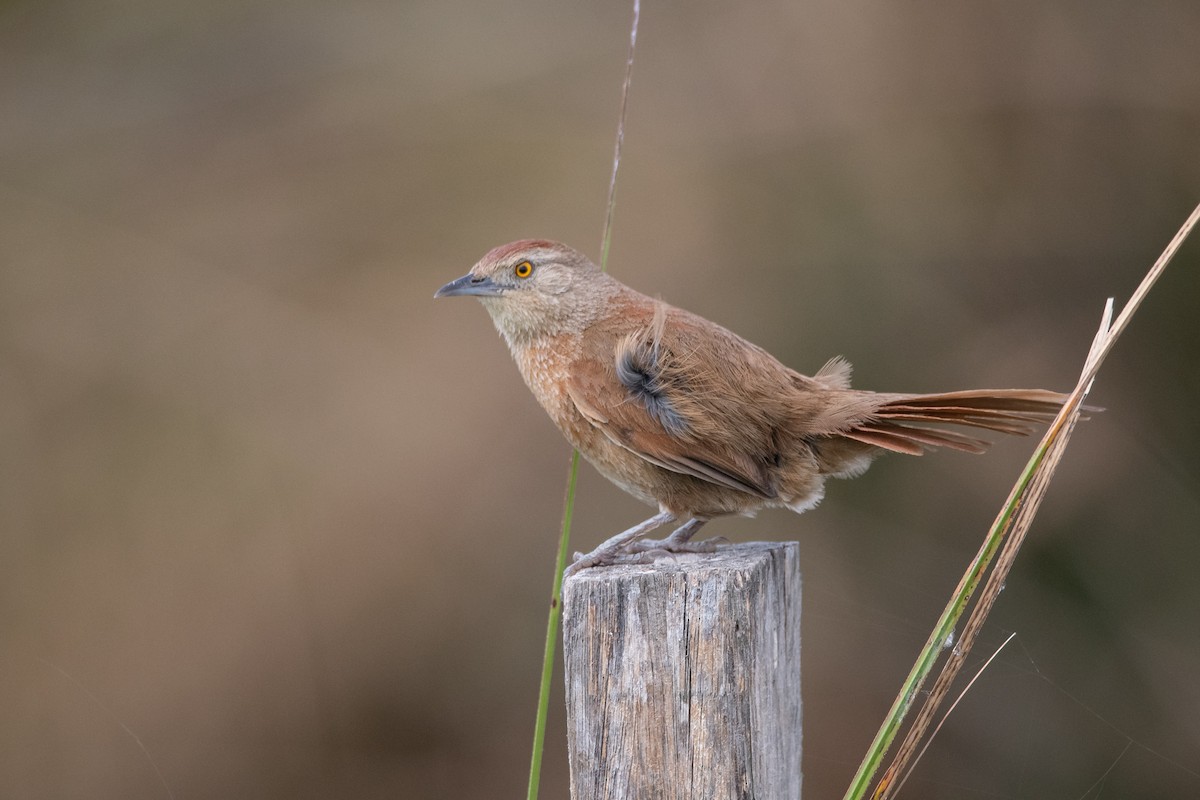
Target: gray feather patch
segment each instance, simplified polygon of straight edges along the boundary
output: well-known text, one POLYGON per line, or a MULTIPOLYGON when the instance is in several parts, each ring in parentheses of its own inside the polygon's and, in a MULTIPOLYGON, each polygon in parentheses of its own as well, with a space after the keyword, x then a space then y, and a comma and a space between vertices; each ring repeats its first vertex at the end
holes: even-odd
POLYGON ((616 371, 618 379, 626 388, 632 397, 640 402, 651 416, 671 435, 680 435, 688 428, 685 420, 679 415, 666 395, 659 366, 659 349, 657 344, 649 346, 643 342, 618 350, 616 362, 616 371))

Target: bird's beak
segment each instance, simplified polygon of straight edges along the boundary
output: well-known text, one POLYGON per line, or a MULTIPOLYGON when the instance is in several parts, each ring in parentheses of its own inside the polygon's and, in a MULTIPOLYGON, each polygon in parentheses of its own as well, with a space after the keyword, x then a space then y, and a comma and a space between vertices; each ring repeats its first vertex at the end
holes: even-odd
POLYGON ((490 278, 469 273, 441 287, 435 294, 435 298, 459 296, 497 297, 504 289, 490 278))

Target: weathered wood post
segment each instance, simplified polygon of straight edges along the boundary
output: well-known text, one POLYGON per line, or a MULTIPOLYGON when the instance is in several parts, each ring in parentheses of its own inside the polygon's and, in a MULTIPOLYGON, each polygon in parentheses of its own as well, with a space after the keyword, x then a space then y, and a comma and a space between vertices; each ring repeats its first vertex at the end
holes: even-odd
POLYGON ((745 543, 720 548, 717 553, 664 558, 651 565, 634 565, 585 570, 564 585, 564 646, 572 800, 643 800, 650 798, 689 800, 799 800, 801 783, 800 614, 801 604, 798 543, 745 543))

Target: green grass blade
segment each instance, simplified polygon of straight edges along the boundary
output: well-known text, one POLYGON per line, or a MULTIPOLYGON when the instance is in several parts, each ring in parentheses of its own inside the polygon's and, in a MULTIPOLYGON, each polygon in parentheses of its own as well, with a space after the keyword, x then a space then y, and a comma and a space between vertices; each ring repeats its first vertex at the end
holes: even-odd
MULTIPOLYGON (((862 800, 867 797, 870 785, 916 697, 971 600, 976 588, 1018 517, 1027 529, 1049 476, 1042 470, 1044 462, 1057 460, 1078 414, 1078 409, 1105 358, 1143 300, 1200 218, 1200 206, 1196 207, 1139 285, 1115 322, 1111 322, 1111 301, 1078 383, 1022 472, 988 533, 983 545, 971 563, 934 628, 862 761, 845 795, 845 800, 862 800)), ((904 758, 898 757, 880 782, 873 797, 884 797, 892 792, 895 777, 905 764, 904 749, 913 749, 915 742, 906 741, 901 748, 904 758)), ((1007 568, 1011 556, 1006 551, 1001 566, 1007 568)), ((965 636, 963 645, 969 648, 970 642, 965 636)), ((999 583, 991 590, 998 594, 999 583)))
MULTIPOLYGON (((580 452, 572 449, 557 558, 552 586, 552 595, 548 618, 530 769, 527 800, 537 800, 539 787, 541 766, 545 740, 545 733, 562 601, 561 591, 569 544, 580 452)), ((630 31, 630 40, 622 88, 612 171, 607 198, 605 219, 601 245, 600 269, 606 271, 612 233, 617 180, 624 138, 624 128, 640 14, 640 0, 633 0, 633 13, 630 31)))
POLYGON ((1055 424, 1033 453, 988 532, 983 545, 970 564, 915 662, 880 729, 877 733, 845 796, 846 800, 861 800, 866 797, 872 779, 886 755, 912 704, 961 619, 981 580, 999 549, 1030 484, 1045 458, 1059 428, 1055 424))
POLYGON ((546 726, 557 641, 558 626, 561 613, 561 587, 568 553, 579 461, 579 452, 574 450, 571 455, 559 544, 555 566, 551 600, 548 618, 535 727, 527 796, 528 800, 536 800, 538 795, 546 726))

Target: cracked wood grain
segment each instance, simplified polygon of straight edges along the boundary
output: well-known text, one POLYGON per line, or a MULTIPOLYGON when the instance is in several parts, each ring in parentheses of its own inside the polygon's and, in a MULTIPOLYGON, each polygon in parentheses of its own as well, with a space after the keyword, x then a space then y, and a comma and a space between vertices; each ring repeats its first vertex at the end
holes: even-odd
POLYGON ((741 544, 721 548, 717 553, 664 558, 651 565, 626 565, 581 571, 564 586, 564 648, 571 792, 574 800, 618 800, 622 798, 677 800, 719 800, 739 798, 799 800, 801 779, 800 588, 798 545, 794 542, 741 544))

